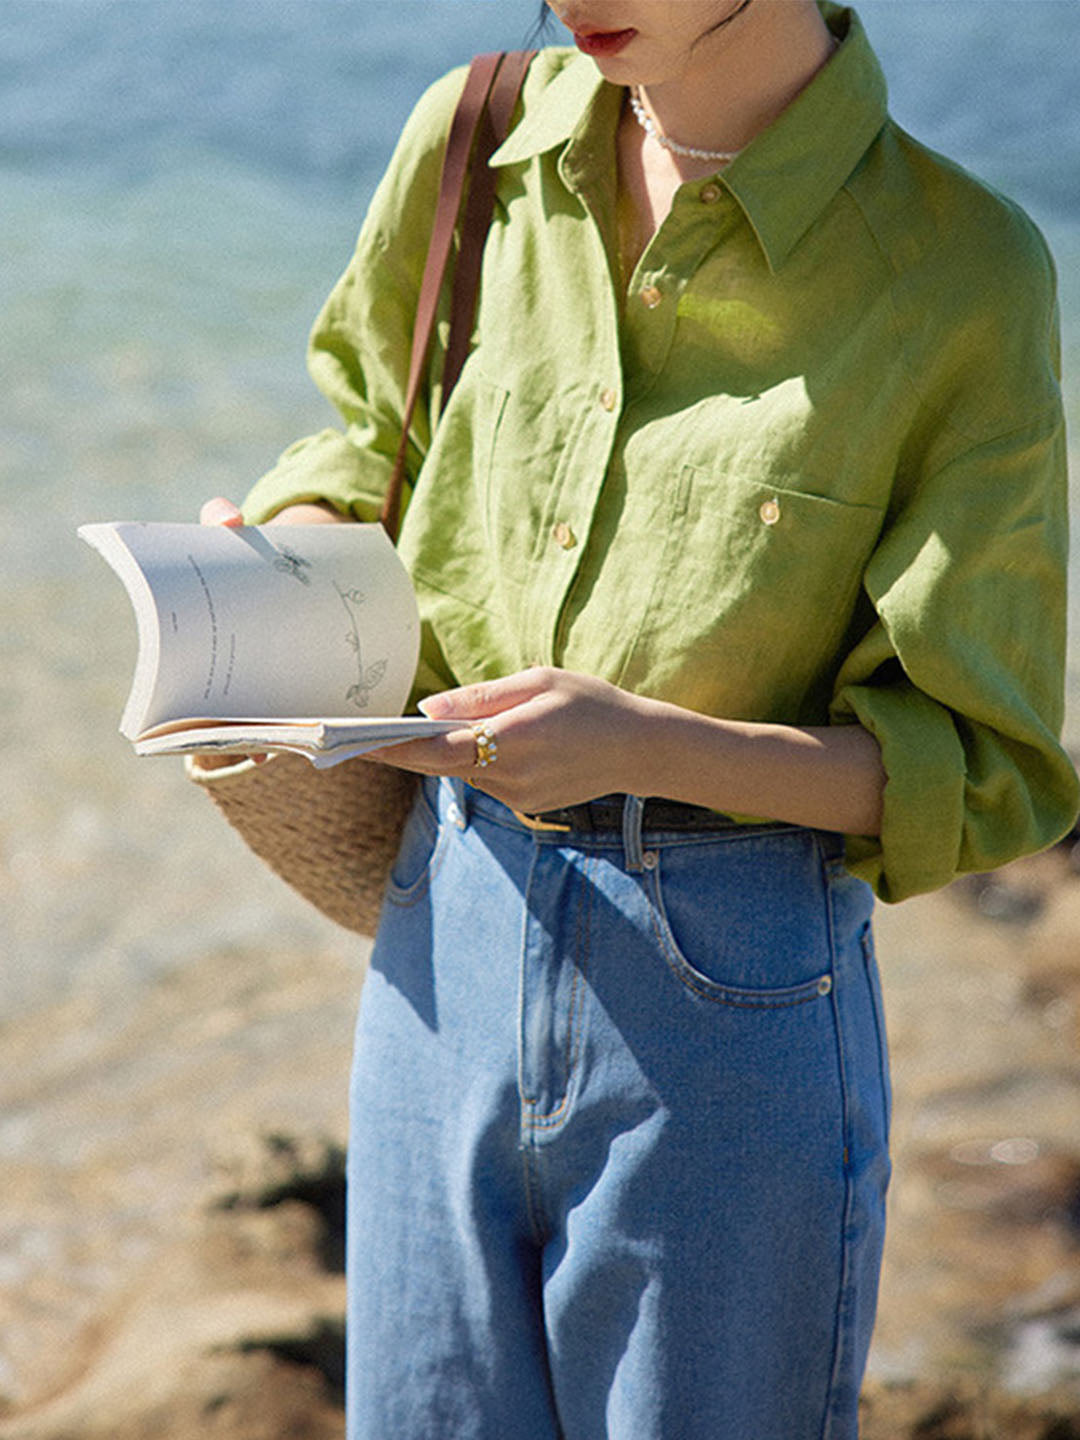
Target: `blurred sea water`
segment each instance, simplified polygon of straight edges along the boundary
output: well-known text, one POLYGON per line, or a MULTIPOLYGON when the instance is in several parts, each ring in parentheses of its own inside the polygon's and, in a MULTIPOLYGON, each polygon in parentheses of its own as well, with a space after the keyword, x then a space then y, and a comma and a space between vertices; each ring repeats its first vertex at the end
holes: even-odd
MULTIPOLYGON (((347 260, 366 204, 404 118, 426 82, 478 50, 526 44, 538 17, 534 0, 4 0, 0 12, 0 520, 5 537, 0 628, 0 750, 4 803, 0 818, 0 1019, 108 974, 138 982, 193 955, 273 933, 303 945, 338 937, 258 870, 171 767, 137 764, 115 732, 134 657, 134 630, 120 589, 73 537, 78 522, 112 518, 190 519, 208 494, 241 495, 289 441, 327 422, 327 409, 304 374, 304 338, 321 300, 347 260)), ((1068 410, 1074 437, 1080 433, 1080 106, 1075 102, 1080 0, 866 0, 858 7, 884 63, 899 123, 1019 200, 1043 228, 1057 257, 1062 290, 1068 410)), ((1080 598, 1074 596, 1069 739, 1080 741, 1080 598)))

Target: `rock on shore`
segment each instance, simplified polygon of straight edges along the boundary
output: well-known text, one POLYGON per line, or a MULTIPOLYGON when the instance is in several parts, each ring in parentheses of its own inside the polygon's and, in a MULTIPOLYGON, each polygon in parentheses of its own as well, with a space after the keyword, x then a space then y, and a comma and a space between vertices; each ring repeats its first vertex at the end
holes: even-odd
POLYGON ((7 1065, 0 1087, 0 1146, 5 1174, 0 1300, 0 1433, 4 1440, 191 1435, 330 1437, 341 1434, 345 1085, 360 965, 343 957, 355 944, 345 938, 340 952, 257 954, 234 949, 181 968, 138 993, 79 995, 19 1023, 2 1036, 7 1065))

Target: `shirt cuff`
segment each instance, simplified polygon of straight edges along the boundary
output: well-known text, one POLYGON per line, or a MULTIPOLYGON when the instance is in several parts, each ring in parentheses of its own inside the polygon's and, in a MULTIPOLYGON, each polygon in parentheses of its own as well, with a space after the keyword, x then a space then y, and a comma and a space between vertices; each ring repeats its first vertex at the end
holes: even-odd
POLYGON ((847 837, 846 862, 850 871, 870 884, 880 899, 891 903, 941 887, 955 878, 964 826, 966 765, 964 751, 950 712, 914 687, 852 686, 842 690, 833 707, 834 720, 855 719, 879 742, 886 779, 880 837, 847 837))
POLYGON ((253 485, 242 506, 245 523, 262 524, 287 506, 296 503, 322 501, 329 503, 343 514, 360 521, 378 520, 382 499, 382 486, 388 478, 389 463, 383 476, 381 459, 375 485, 361 472, 370 469, 357 449, 340 431, 328 429, 298 442, 283 453, 276 466, 253 485))

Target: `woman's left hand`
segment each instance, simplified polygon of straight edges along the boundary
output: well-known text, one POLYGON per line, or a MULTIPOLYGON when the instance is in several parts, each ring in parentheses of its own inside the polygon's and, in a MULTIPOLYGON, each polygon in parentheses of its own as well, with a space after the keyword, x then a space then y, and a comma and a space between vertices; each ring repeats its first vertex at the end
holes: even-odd
POLYGON ((470 685, 431 696, 421 707, 431 719, 461 720, 462 728, 439 737, 412 741, 372 753, 368 758, 423 773, 460 776, 517 810, 530 814, 578 803, 605 794, 633 789, 646 753, 645 719, 648 702, 597 678, 552 668, 536 667, 493 681, 470 685), (473 725, 487 720, 497 749, 497 759, 483 768, 477 767, 477 745, 473 725))

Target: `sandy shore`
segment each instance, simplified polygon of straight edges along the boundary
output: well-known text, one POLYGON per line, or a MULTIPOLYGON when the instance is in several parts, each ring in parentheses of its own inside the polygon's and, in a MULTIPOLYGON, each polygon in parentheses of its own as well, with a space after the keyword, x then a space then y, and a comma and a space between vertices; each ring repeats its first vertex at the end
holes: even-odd
MULTIPOLYGON (((27 1014, 1 1032, 6 1060, 0 1086, 0 1146, 5 1178, 0 1277, 0 1436, 5 1440, 228 1436, 252 1440, 340 1436, 344 1105, 350 1035, 364 949, 341 931, 320 932, 319 944, 227 944, 138 984, 121 972, 27 1014)), ((865 1399, 865 1439, 1067 1440, 1080 1436, 1080 885, 1063 850, 995 878, 880 912, 877 929, 893 1059, 895 1176, 880 1318, 865 1399)))

